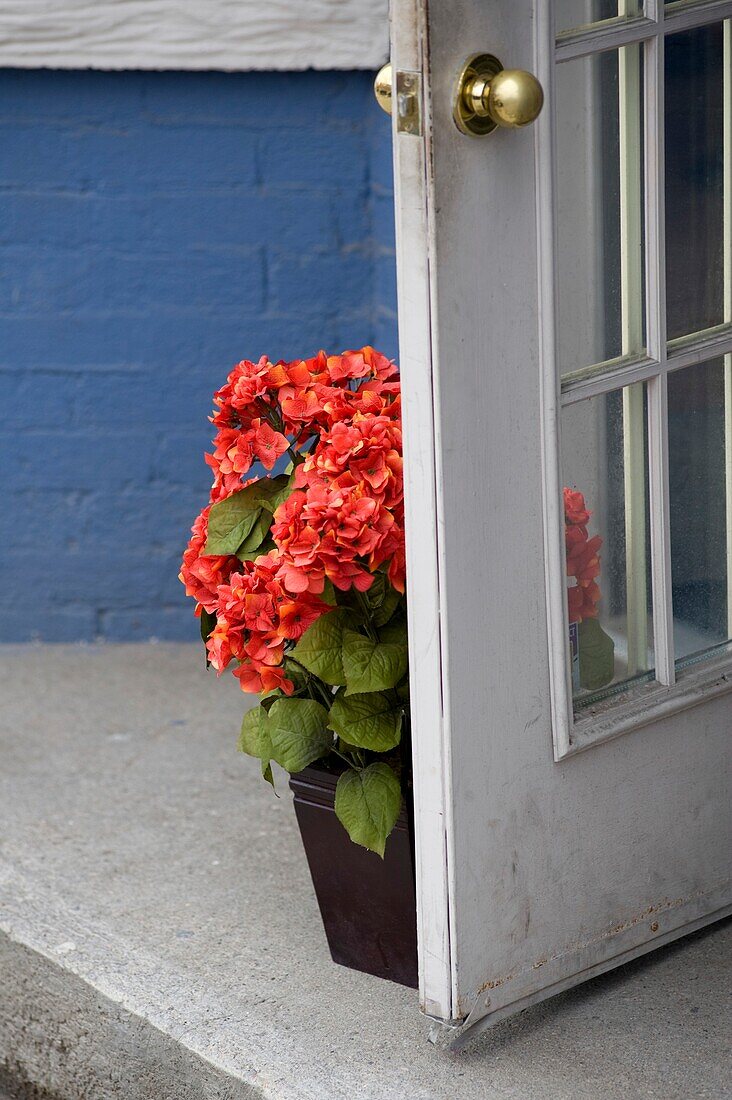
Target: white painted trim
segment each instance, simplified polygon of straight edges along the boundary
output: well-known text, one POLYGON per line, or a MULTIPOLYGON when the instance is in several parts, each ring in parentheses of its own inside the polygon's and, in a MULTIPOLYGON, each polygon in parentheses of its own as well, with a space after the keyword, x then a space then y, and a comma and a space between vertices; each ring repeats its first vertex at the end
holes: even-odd
MULTIPOLYGON (((633 44, 618 50, 619 82, 618 92, 619 106, 621 281, 622 356, 638 355, 643 346, 642 164, 641 117, 641 44, 633 44)), ((648 667, 646 554, 647 515, 648 502, 646 498, 644 388, 642 382, 623 389, 623 430, 625 517, 627 638, 628 644, 627 674, 630 678, 648 667)), ((629 5, 628 0, 620 0, 619 12, 624 15, 629 5)))
POLYGON ((568 634, 566 559, 559 434, 561 392, 557 362, 556 305, 556 136, 554 40, 554 4, 538 4, 536 9, 535 53, 538 78, 545 92, 545 107, 535 125, 535 163, 536 167, 539 324, 540 332, 539 346, 542 423, 544 547, 547 604, 548 650, 551 690, 552 729, 555 757, 558 761, 571 750, 572 708, 571 672, 567 658, 568 634))
POLYGON ((642 41, 655 36, 657 32, 655 21, 644 16, 633 19, 620 19, 582 29, 576 32, 567 32, 558 36, 556 47, 556 62, 564 62, 608 50, 621 48, 625 45, 642 41))
POLYGON ((666 687, 657 682, 642 684, 630 691, 626 702, 618 702, 617 697, 609 699, 593 708, 588 708, 574 724, 571 747, 566 756, 574 755, 590 747, 613 740, 622 735, 651 725, 732 692, 732 659, 728 648, 723 648, 720 657, 706 657, 698 663, 680 671, 673 686, 666 687))
POLYGON ((690 4, 682 1, 665 7, 664 15, 667 33, 674 33, 715 22, 732 16, 732 0, 708 0, 690 4))
MULTIPOLYGON (((613 391, 640 381, 646 381, 659 373, 660 365, 658 360, 643 354, 635 360, 619 358, 594 365, 566 376, 562 380, 562 407, 588 398, 613 391)), ((732 355, 732 322, 726 322, 713 328, 669 341, 666 366, 669 373, 711 359, 732 355)))
POLYGON ((567 406, 584 399, 617 390, 625 386, 644 381, 658 373, 659 367, 658 361, 644 354, 636 360, 632 359, 627 362, 620 358, 606 362, 566 376, 562 379, 562 407, 567 406))
POLYGON ((686 336, 669 341, 668 364, 669 372, 722 356, 732 354, 732 327, 730 323, 724 323, 691 336, 686 336))
POLYGON ((22 68, 183 70, 228 70, 377 69, 388 57, 388 0, 228 0, 4 0, 0 5, 0 66, 22 68))
MULTIPOLYGON (((409 625, 411 717, 414 791, 420 998, 422 1011, 441 1020, 453 1017, 453 970, 449 931, 451 855, 450 804, 447 793, 451 786, 449 752, 447 687, 443 654, 444 623, 441 616, 438 462, 440 427, 435 412, 436 401, 430 267, 433 250, 428 213, 428 136, 431 130, 427 95, 423 107, 424 137, 396 132, 396 111, 392 116, 395 171, 395 191, 400 357, 402 387, 405 467, 405 512, 409 625)), ((392 62, 395 70, 428 71, 423 0, 402 0, 394 9, 392 20, 392 62)))
POLYGON ((627 639, 628 644, 627 677, 632 677, 648 668, 646 545, 648 502, 646 496, 645 469, 646 452, 645 441, 644 387, 641 382, 623 389, 623 462, 625 513, 625 552, 627 639))
MULTIPOLYGON (((724 323, 732 323, 732 20, 727 19, 723 27, 723 223, 724 323)), ((725 472, 727 599, 727 624, 728 636, 732 636, 732 353, 726 353, 724 364, 725 424, 725 472)))
POLYGON ((668 441, 668 395, 667 374, 662 374, 648 381, 649 430, 648 434, 651 517, 651 555, 653 598, 655 669, 656 678, 661 685, 670 686, 675 683, 675 667, 670 542, 670 507, 668 441))
POLYGON ((611 19, 577 30, 569 30, 558 35, 556 46, 556 61, 561 62, 621 47, 630 43, 640 42, 655 37, 659 30, 658 24, 665 24, 667 33, 674 33, 724 19, 732 16, 732 0, 709 0, 691 5, 685 0, 666 8, 662 0, 647 0, 645 17, 611 19))
POLYGON ((645 74, 646 148, 647 298, 647 336, 649 353, 659 361, 661 374, 648 382, 648 429, 654 640, 656 678, 662 685, 671 686, 675 681, 675 667, 671 564, 668 433, 666 289, 665 210, 665 149, 664 92, 665 70, 664 9, 659 5, 657 17, 659 35, 647 44, 645 74))

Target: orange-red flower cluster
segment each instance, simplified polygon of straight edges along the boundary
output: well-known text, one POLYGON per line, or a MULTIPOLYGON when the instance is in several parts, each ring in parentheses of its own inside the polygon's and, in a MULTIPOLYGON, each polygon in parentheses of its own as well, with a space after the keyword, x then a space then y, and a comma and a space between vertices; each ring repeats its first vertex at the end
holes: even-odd
POLYGON ((207 556, 202 553, 207 537, 208 517, 210 510, 210 504, 197 517, 192 528, 192 536, 184 553, 180 577, 185 586, 186 595, 193 597, 197 602, 196 613, 199 614, 202 606, 208 613, 214 613, 218 605, 218 586, 227 581, 233 570, 241 565, 237 558, 232 556, 207 556))
POLYGON ((281 578, 290 591, 322 592, 326 576, 337 589, 347 590, 353 586, 363 592, 371 586, 375 569, 388 560, 388 578, 395 589, 404 592, 402 445, 398 388, 380 385, 348 395, 347 419, 337 420, 330 429, 322 432, 316 446, 296 472, 296 489, 275 514, 272 535, 282 554, 281 578))
POLYGON ((210 506, 197 518, 180 574, 187 593, 218 620, 207 645, 211 662, 220 672, 233 658, 240 662, 235 672, 246 691, 293 690, 282 664, 287 645, 330 606, 320 597, 328 580, 340 591, 369 589, 376 570, 383 567, 394 589, 405 591, 404 521, 400 387, 396 365, 369 346, 331 357, 322 351, 312 359, 272 363, 264 356, 256 363, 245 360, 235 366, 214 398, 215 450, 205 458, 215 474, 210 499, 212 506, 240 489, 256 461, 268 472, 287 451, 296 468, 292 492, 274 513, 270 534, 276 549, 252 562, 202 555, 210 506))
POLYGON ((597 581, 600 571, 599 551, 603 539, 598 535, 589 538, 587 527, 591 514, 587 509, 583 493, 565 487, 563 491, 565 519, 566 569, 568 578, 574 578, 576 583, 568 588, 569 622, 582 622, 585 618, 597 618, 600 590, 597 581))
POLYGON ((283 661, 287 641, 296 641, 315 620, 329 608, 319 597, 301 594, 294 598, 276 578, 280 566, 279 555, 276 549, 252 562, 242 563, 241 571, 232 573, 227 582, 218 587, 217 623, 206 644, 211 664, 220 674, 234 658, 238 663, 234 671, 243 690, 253 692, 267 692, 277 688, 289 695, 293 690, 293 682, 286 677, 283 661))

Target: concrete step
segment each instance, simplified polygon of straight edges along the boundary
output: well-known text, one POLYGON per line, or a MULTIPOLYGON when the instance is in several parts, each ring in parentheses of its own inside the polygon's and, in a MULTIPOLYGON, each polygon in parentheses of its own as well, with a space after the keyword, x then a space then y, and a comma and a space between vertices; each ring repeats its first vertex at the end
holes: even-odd
POLYGON ((729 1095, 730 971, 731 923, 705 931, 501 1024, 459 1055, 431 1046, 412 991, 337 967, 330 961, 285 782, 277 800, 234 746, 244 701, 234 681, 205 674, 198 646, 149 645, 106 647, 57 646, 0 648, 0 1067, 34 1098, 47 1090, 55 1100, 354 1100, 500 1100, 622 1100, 636 1098, 719 1100, 729 1095))

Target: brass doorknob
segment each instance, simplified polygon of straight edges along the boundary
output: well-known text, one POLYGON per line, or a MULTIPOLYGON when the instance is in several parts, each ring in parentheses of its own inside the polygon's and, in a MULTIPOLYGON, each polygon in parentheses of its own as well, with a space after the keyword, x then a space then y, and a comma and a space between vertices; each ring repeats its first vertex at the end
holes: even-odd
POLYGON ((466 61, 458 77, 455 94, 453 116, 456 124, 463 133, 476 136, 487 135, 498 127, 509 128, 521 128, 535 121, 543 107, 544 97, 541 85, 532 74, 523 70, 505 70, 500 60, 491 54, 476 54, 466 61))
POLYGON ((373 82, 373 93, 382 110, 388 114, 392 114, 392 63, 388 62, 384 65, 382 65, 373 82))

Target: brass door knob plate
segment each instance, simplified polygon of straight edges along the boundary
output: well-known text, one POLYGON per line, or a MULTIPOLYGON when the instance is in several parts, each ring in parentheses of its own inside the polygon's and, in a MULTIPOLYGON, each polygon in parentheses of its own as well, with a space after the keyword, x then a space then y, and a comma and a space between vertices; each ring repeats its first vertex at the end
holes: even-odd
MULTIPOLYGON (((527 126, 537 118, 543 106, 544 96, 541 84, 532 74, 523 70, 505 70, 500 60, 491 54, 477 54, 467 59, 460 72, 456 83, 453 107, 454 120, 460 132, 473 136, 484 136, 499 128, 515 129, 527 126)), ((417 117, 418 105, 415 98, 419 79, 418 73, 397 73, 397 100, 400 106, 396 129, 408 132, 419 132, 414 126, 410 129, 404 120, 408 115, 417 117)), ((385 64, 374 80, 374 93, 379 106, 388 114, 392 114, 393 92, 393 74, 391 64, 385 64)))
POLYGON ((391 63, 387 63, 379 71, 374 82, 374 93, 378 104, 389 115, 395 114, 396 133, 417 136, 422 133, 421 108, 421 74, 417 71, 399 70, 394 74, 391 63))
POLYGON ((544 98, 542 86, 532 74, 523 70, 505 69, 499 59, 490 54, 476 54, 466 61, 458 77, 455 94, 453 116, 456 124, 463 133, 475 136, 487 135, 499 127, 512 129, 525 127, 536 120, 543 106, 544 98))

